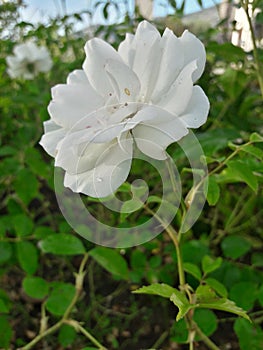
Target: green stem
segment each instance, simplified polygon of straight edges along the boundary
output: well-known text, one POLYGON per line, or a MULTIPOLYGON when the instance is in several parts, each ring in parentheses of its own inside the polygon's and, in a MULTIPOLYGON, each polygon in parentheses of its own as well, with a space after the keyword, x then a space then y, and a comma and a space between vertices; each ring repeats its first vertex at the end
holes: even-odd
POLYGON ((146 211, 156 218, 162 225, 167 233, 171 239, 176 249, 177 257, 178 271, 180 287, 185 285, 185 276, 183 266, 183 262, 180 249, 180 243, 179 241, 177 232, 173 229, 173 227, 169 225, 167 226, 165 222, 154 212, 147 206, 145 205, 144 207, 146 211))
POLYGON ((194 324, 195 330, 199 337, 200 337, 201 341, 202 341, 207 345, 209 349, 214 350, 220 350, 220 348, 204 334, 196 324, 194 324))
POLYGON ((61 327, 63 323, 61 319, 60 321, 55 324, 44 332, 35 337, 32 341, 23 347, 17 350, 28 350, 30 349, 45 337, 55 332, 61 327))
POLYGON ((243 8, 245 11, 249 25, 250 29, 253 46, 253 51, 255 62, 257 73, 258 80, 262 96, 263 98, 263 70, 261 64, 261 62, 259 58, 258 51, 256 43, 256 39, 254 30, 252 20, 249 14, 249 1, 247 0, 243 4, 243 8))
MULTIPOLYGON (((106 350, 106 348, 101 345, 91 334, 80 325, 77 321, 68 319, 80 296, 83 286, 85 273, 84 269, 88 259, 88 253, 85 253, 80 265, 78 273, 76 273, 75 287, 76 291, 74 296, 70 304, 66 310, 62 318, 56 323, 45 331, 41 330, 39 334, 29 343, 23 347, 17 350, 29 350, 40 341, 50 334, 54 333, 64 324, 70 324, 78 331, 82 333, 96 346, 101 350, 106 350)), ((42 311, 43 317, 47 318, 46 317, 45 312, 42 311)))

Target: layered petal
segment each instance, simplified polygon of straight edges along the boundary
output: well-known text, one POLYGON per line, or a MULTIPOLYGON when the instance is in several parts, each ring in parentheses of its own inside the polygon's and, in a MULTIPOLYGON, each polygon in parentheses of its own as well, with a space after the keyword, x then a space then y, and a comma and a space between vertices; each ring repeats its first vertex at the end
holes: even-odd
POLYGON ((156 28, 147 21, 144 21, 139 24, 134 39, 135 50, 135 54, 132 66, 133 71, 135 72, 140 79, 141 85, 141 97, 143 101, 147 101, 150 97, 155 85, 158 74, 160 64, 160 60, 162 53, 161 42, 161 38, 160 34, 156 28))
POLYGON ((198 61, 197 62, 197 68, 193 73, 193 82, 197 81, 201 76, 204 70, 206 59, 206 54, 204 46, 200 40, 193 34, 186 30, 179 39, 181 42, 183 47, 184 55, 184 64, 186 65, 194 60, 198 61))
POLYGON ((198 86, 194 86, 193 89, 192 95, 188 105, 184 112, 180 118, 185 124, 188 128, 197 128, 204 124, 206 122, 210 106, 210 104, 208 99, 203 90, 198 86))
POLYGON ((89 79, 89 81, 93 87, 99 94, 105 98, 109 96, 113 93, 111 85, 107 75, 105 73, 105 67, 109 60, 115 60, 120 62, 122 61, 119 55, 115 49, 111 46, 102 40, 97 38, 95 38, 90 40, 86 43, 85 48, 86 58, 83 64, 83 68, 89 79))
POLYGON ((182 114, 186 108, 189 102, 192 95, 193 83, 192 76, 197 68, 196 61, 192 61, 186 66, 184 68, 180 73, 175 81, 171 86, 169 90, 166 94, 162 95, 160 100, 157 103, 157 105, 165 109, 176 116, 178 116, 182 114))
POLYGON ((95 110, 103 106, 103 99, 91 86, 84 72, 85 71, 78 71, 70 74, 67 84, 59 84, 52 88, 52 97, 53 99, 48 106, 48 110, 51 117, 56 123, 66 128, 70 129, 84 117, 95 110))
POLYGON ((129 67, 133 67, 133 65, 135 54, 135 44, 134 35, 127 33, 124 41, 120 43, 118 50, 118 52, 122 58, 125 64, 126 63, 129 67))
POLYGON ((179 140, 187 134, 188 130, 186 126, 183 121, 178 118, 174 117, 169 120, 167 115, 167 121, 162 122, 158 123, 157 122, 153 123, 150 121, 138 124, 133 130, 132 133, 135 139, 137 145, 141 152, 154 159, 163 160, 167 158, 165 150, 170 144, 179 140))
POLYGON ((39 143, 45 150, 47 153, 53 157, 55 157, 58 151, 58 145, 61 140, 66 136, 66 130, 62 128, 58 128, 58 129, 48 132, 45 133, 42 137, 39 143))
POLYGON ((112 86, 119 102, 121 103, 126 102, 136 101, 138 96, 140 92, 141 86, 139 79, 135 73, 125 64, 121 62, 114 60, 108 60, 105 68, 112 86))
POLYGON ((170 29, 166 28, 163 35, 161 40, 162 50, 162 55, 158 75, 151 98, 152 101, 156 101, 164 94, 169 90, 172 84, 178 76, 183 67, 184 63, 184 54, 182 42, 178 39, 170 29))
POLYGON ((129 136, 122 141, 125 143, 125 147, 121 147, 117 141, 113 142, 110 146, 106 145, 104 152, 102 152, 97 164, 95 165, 93 169, 76 175, 65 174, 64 185, 75 192, 80 192, 90 196, 99 198, 107 196, 111 194, 127 179, 130 169, 132 157, 132 139, 129 136))

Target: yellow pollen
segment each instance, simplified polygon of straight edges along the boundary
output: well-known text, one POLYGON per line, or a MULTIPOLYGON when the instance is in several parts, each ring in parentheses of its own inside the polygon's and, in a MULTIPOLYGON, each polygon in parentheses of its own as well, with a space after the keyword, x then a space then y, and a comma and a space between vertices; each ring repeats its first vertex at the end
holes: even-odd
POLYGON ((129 89, 127 88, 125 88, 124 91, 126 95, 130 96, 131 94, 129 89))

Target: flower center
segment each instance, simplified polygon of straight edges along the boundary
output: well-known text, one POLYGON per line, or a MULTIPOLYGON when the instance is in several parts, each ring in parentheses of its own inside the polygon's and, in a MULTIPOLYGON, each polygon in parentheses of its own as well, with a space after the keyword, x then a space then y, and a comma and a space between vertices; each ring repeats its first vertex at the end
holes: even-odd
POLYGON ((34 73, 35 71, 35 67, 34 63, 29 62, 29 63, 26 64, 26 69, 29 71, 27 72, 34 73))

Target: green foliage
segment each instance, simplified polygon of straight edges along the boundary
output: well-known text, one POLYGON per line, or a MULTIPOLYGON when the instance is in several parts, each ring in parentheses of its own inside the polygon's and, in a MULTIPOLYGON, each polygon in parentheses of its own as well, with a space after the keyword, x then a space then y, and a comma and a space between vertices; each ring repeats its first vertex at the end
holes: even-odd
POLYGON ((29 276, 24 279, 22 284, 23 288, 27 295, 33 298, 38 299, 42 299, 46 297, 48 293, 49 290, 49 286, 47 282, 42 278, 38 277, 29 276))
MULTIPOLYGON (((208 338, 215 333, 222 349, 231 343, 234 350, 263 349, 262 313, 260 309, 263 305, 262 201, 263 167, 262 102, 254 62, 251 55, 227 42, 217 43, 214 38, 229 36, 223 22, 219 29, 213 28, 197 33, 206 46, 207 62, 205 72, 199 82, 209 98, 211 105, 208 121, 196 134, 204 152, 202 159, 209 167, 207 202, 196 224, 181 236, 180 244, 186 281, 185 287, 178 289, 179 279, 176 269, 178 257, 169 238, 165 233, 140 246, 124 250, 116 250, 95 246, 75 234, 63 218, 56 203, 53 176, 53 160, 43 152, 38 143, 43 132, 41 123, 48 118, 47 106, 51 98, 50 87, 65 82, 69 72, 81 68, 84 57, 83 47, 89 35, 75 32, 75 23, 87 25, 96 10, 101 12, 107 24, 96 27, 94 33, 113 43, 116 49, 127 32, 133 33, 141 15, 133 19, 124 1, 100 1, 95 8, 75 14, 49 19, 45 25, 22 22, 20 16, 21 0, 0 2, 0 129, 0 215, 0 349, 10 349, 24 347, 39 330, 44 331, 61 320, 66 312, 70 311, 67 319, 60 324, 57 330, 36 346, 90 350, 98 348, 84 333, 88 330, 109 349, 150 348, 165 334, 167 338, 158 346, 169 349, 188 342, 188 325, 185 318, 193 314, 193 320, 208 338), (31 81, 11 79, 7 73, 6 56, 11 54, 16 42, 24 42, 30 38, 47 47, 51 53, 54 66, 48 74, 41 74, 31 81), (116 16, 124 12, 118 23, 111 24, 112 10, 116 16), (224 318, 223 311, 241 317, 232 322, 233 318, 224 318), (232 339, 237 338, 239 343, 236 348, 232 339), (215 68, 221 68, 221 74, 216 73, 215 68)), ((145 189, 133 189, 138 202, 125 201, 122 209, 132 211, 139 208, 139 212, 122 214, 105 212, 99 202, 85 199, 88 209, 105 223, 120 226, 129 223, 133 226, 150 218, 139 200, 145 189)), ((160 179, 145 162, 133 162, 131 181, 142 176, 149 186, 149 195, 145 204, 153 211, 160 206, 162 193, 160 179)), ((175 144, 168 149, 180 173, 184 199, 191 187, 192 171, 182 150, 175 144)), ((158 22, 157 26, 163 33, 165 23, 180 34, 183 28, 180 19, 188 2, 168 1, 174 14, 158 22)), ((127 198, 132 187, 126 182, 118 194, 127 198)), ((177 230, 182 217, 180 209, 171 225, 177 230)), ((252 6, 262 7, 262 0, 256 0, 252 6)), ((257 23, 262 23, 262 13, 257 15, 257 23)), ((166 205, 170 213, 176 209, 171 205, 166 205)), ((200 337, 195 333, 195 342, 201 342, 200 337)), ((204 2, 195 0, 201 7, 204 2)), ((262 49, 258 53, 261 61, 262 49)), ((194 169, 197 175, 200 169, 194 169)))
POLYGON ((114 275, 123 279, 128 279, 128 275, 129 273, 127 263, 125 259, 115 250, 107 248, 99 247, 97 247, 90 251, 89 250, 89 255, 98 262, 101 266, 114 275))
POLYGON ((45 253, 50 253, 60 255, 74 255, 81 254, 85 253, 85 249, 81 240, 74 236, 67 234, 61 233, 59 234, 51 234, 39 242, 39 246, 41 250, 45 253))
POLYGON ((54 283, 54 285, 50 294, 46 301, 46 307, 49 312, 56 316, 62 316, 68 308, 75 293, 75 289, 73 285, 68 283, 56 282, 58 283, 54 283))

